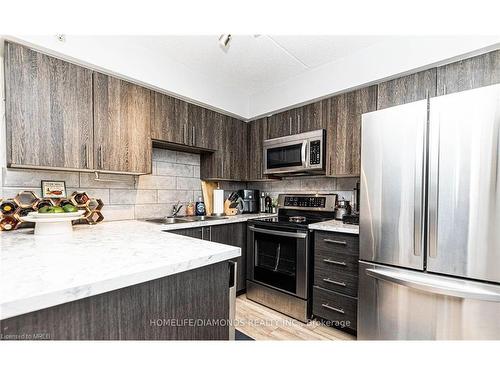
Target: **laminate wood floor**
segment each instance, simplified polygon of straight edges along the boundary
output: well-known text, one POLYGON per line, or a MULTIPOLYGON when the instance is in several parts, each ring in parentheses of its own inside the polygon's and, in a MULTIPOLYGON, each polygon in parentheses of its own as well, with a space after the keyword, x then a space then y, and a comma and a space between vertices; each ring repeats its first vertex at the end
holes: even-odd
POLYGON ((319 322, 314 321, 306 324, 301 322, 261 305, 247 299, 244 294, 237 297, 236 302, 236 329, 248 336, 258 341, 261 340, 355 340, 355 337, 330 327, 323 325, 319 322))

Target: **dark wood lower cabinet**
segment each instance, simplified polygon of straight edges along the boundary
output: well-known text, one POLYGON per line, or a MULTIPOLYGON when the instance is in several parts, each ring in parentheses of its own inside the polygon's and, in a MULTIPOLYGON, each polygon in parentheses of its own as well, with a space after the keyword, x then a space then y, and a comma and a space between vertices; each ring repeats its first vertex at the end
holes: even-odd
POLYGON ((354 334, 357 326, 358 276, 359 242, 359 235, 321 231, 315 231, 314 238, 314 278, 312 311, 314 316, 330 322, 331 327, 347 330, 354 334))
POLYGON ((215 264, 86 298, 14 317, 0 321, 1 336, 3 340, 30 339, 79 340, 229 340, 229 329, 227 324, 202 324, 208 321, 218 320, 227 322, 229 318, 229 269, 227 261, 215 264), (187 321, 192 318, 195 323, 187 321))
POLYGON ((237 293, 240 293, 246 289, 246 222, 238 223, 207 226, 196 228, 173 230, 170 232, 177 234, 205 240, 224 244, 239 247, 241 248, 241 256, 233 260, 237 262, 237 293))

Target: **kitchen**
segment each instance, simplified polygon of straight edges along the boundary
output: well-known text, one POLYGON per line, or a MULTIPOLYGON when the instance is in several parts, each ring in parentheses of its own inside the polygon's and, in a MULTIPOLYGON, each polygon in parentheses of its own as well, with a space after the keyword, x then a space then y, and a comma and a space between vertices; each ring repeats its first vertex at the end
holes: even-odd
MULTIPOLYGON (((356 59, 360 53, 402 43, 396 38, 331 36, 314 43, 314 38, 272 35, 236 35, 104 37, 57 34, 48 36, 5 35, 0 38, 2 121, 0 200, 1 287, 0 326, 3 341, 32 340, 192 340, 243 341, 500 340, 500 238, 498 233, 500 190, 497 182, 500 128, 500 38, 481 36, 463 43, 436 40, 434 54, 393 71, 383 71, 319 95, 264 104, 266 95, 275 95, 280 89, 262 84, 262 102, 255 95, 254 112, 235 111, 166 88, 155 82, 114 67, 91 52, 117 45, 115 53, 122 53, 121 44, 155 46, 184 66, 231 79, 261 79, 268 74, 243 64, 236 73, 216 70, 221 61, 234 68, 253 47, 253 59, 271 52, 285 59, 306 62, 308 75, 337 59, 356 59), (346 45, 343 57, 328 52, 328 45, 346 45), (207 52, 203 63, 190 55, 195 48, 207 52), (313 56, 309 48, 317 42, 326 50, 313 56)), ((273 79, 288 82, 297 74, 291 71, 273 79)))

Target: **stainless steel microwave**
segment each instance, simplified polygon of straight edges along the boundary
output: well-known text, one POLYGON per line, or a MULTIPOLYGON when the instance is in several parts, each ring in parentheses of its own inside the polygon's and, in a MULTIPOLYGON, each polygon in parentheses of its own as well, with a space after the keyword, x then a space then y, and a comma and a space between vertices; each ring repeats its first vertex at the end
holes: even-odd
POLYGON ((320 130, 308 132, 282 137, 266 140, 264 142, 263 152, 264 174, 274 175, 303 174, 325 174, 325 145, 326 133, 324 129, 320 130))

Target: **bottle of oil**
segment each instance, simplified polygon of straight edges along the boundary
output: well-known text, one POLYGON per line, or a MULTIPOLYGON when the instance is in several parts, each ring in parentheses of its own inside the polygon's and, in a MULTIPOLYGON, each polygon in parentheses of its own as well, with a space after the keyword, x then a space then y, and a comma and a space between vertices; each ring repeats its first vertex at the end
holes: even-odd
POLYGON ((272 200, 268 193, 266 193, 265 202, 265 212, 267 213, 271 213, 272 211, 272 200))

